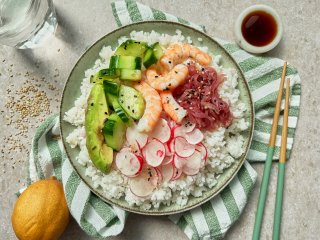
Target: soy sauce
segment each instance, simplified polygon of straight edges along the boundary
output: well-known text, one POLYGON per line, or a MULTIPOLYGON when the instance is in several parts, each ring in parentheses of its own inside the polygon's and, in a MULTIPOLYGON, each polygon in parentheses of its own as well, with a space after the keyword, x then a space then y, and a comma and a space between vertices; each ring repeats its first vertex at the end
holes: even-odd
POLYGON ((259 47, 267 45, 273 41, 273 40, 276 36, 278 29, 276 21, 272 15, 263 11, 254 11, 246 16, 243 21, 241 27, 242 34, 246 41, 251 44, 255 46, 259 46, 259 47))

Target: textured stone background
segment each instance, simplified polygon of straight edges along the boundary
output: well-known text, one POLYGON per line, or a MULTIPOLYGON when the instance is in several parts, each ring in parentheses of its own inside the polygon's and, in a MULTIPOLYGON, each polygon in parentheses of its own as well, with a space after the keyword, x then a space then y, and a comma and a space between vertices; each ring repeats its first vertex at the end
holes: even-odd
MULTIPOLYGON (((85 49, 101 37, 116 27, 111 11, 110 2, 103 0, 54 0, 60 22, 56 35, 45 47, 34 50, 17 50, 7 47, 0 46, 0 133, 1 137, 0 148, 0 186, 0 227, 1 239, 15 239, 10 220, 13 205, 16 199, 14 192, 24 186, 26 177, 25 165, 28 157, 27 152, 35 129, 47 115, 58 112, 59 99, 65 82, 71 69, 85 49), (33 94, 43 96, 40 113, 30 105, 29 108, 36 114, 33 116, 14 107, 4 107, 10 98, 19 96, 15 91, 23 92, 22 86, 36 84, 33 94), (19 130, 19 125, 26 128, 19 130), (20 144, 21 150, 16 147, 20 144)), ((320 231, 320 186, 319 182, 320 170, 320 149, 318 141, 319 123, 320 86, 318 77, 320 49, 320 19, 318 15, 320 11, 320 1, 289 1, 273 1, 259 1, 275 8, 282 17, 284 28, 284 36, 279 46, 267 54, 285 59, 297 67, 302 78, 302 97, 300 117, 292 156, 287 166, 281 239, 319 239, 320 231)), ((233 29, 234 22, 240 11, 256 2, 252 0, 248 1, 198 1, 140 0, 144 3, 206 26, 210 35, 230 40, 234 40, 233 29)), ((114 240, 135 239, 186 239, 183 233, 169 221, 161 217, 147 217, 131 214, 124 231, 119 237, 109 238, 114 240)), ((254 168, 259 172, 259 179, 242 216, 227 234, 225 239, 251 239, 262 169, 262 164, 253 164, 254 168)), ((271 239, 273 218, 277 166, 274 164, 271 177, 270 192, 265 213, 265 219, 262 230, 262 239, 271 239)), ((73 220, 61 239, 90 239, 80 229, 73 220)))

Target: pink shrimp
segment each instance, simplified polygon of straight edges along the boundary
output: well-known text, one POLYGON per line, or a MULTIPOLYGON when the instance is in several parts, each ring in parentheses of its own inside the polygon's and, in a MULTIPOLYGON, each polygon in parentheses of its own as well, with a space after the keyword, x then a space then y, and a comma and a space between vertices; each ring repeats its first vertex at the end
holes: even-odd
POLYGON ((147 69, 146 73, 147 81, 148 84, 155 89, 161 91, 172 90, 176 88, 178 86, 184 83, 185 80, 188 75, 188 69, 185 65, 181 64, 178 64, 169 72, 165 75, 163 75, 159 74, 155 65, 154 65, 147 69))
POLYGON ((212 58, 210 55, 202 51, 198 48, 189 44, 185 43, 172 43, 166 50, 164 54, 160 59, 159 63, 164 72, 168 72, 176 65, 182 63, 189 58, 191 58, 198 63, 203 66, 207 66, 211 64, 212 58))
POLYGON ((162 105, 160 97, 158 92, 153 88, 148 85, 145 81, 141 81, 141 82, 134 85, 133 87, 141 93, 145 100, 146 104, 145 110, 143 115, 141 119, 139 121, 137 127, 140 132, 149 132, 154 128, 160 117, 162 110, 162 105))
POLYGON ((176 123, 180 123, 185 116, 187 115, 187 111, 180 106, 173 97, 171 92, 160 92, 160 94, 162 105, 164 110, 176 123))

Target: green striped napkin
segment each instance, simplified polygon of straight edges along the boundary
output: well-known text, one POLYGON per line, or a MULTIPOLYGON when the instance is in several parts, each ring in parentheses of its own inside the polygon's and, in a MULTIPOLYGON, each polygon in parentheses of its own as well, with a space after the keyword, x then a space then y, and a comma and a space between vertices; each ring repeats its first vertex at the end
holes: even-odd
MULTIPOLYGON (((71 214, 85 232, 89 235, 97 237, 105 237, 117 235, 123 230, 127 215, 125 211, 104 202, 94 195, 75 172, 65 154, 59 131, 59 120, 57 114, 47 119, 37 130, 32 145, 28 167, 28 185, 37 180, 54 175, 63 182, 66 198, 71 214)), ((229 228, 239 217, 245 206, 256 179, 256 173, 247 161, 237 175, 229 185, 217 196, 203 205, 185 213, 169 216, 169 219, 179 226, 189 239, 221 239, 229 228)), ((256 113, 254 139, 248 157, 248 161, 264 161, 268 142, 276 97, 276 91, 278 87, 282 70, 283 61, 279 59, 253 56, 240 49, 234 44, 218 39, 223 46, 236 60, 244 72, 253 95, 256 113)), ((117 1, 112 4, 113 13, 119 26, 138 21, 149 20, 168 20, 180 22, 201 30, 205 31, 204 27, 196 25, 171 15, 132 1, 117 1)), ((290 105, 289 130, 287 150, 289 154, 292 147, 294 134, 299 110, 300 94, 300 79, 295 68, 288 64, 287 74, 292 80, 292 93, 290 105)), ((281 116, 276 146, 280 147, 281 116)), ((275 159, 279 156, 279 148, 276 148, 275 159)))

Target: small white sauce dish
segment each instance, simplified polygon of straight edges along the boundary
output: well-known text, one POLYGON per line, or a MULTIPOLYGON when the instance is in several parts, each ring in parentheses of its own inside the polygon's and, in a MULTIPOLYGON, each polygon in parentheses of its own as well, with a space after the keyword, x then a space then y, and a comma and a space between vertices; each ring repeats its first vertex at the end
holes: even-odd
POLYGON ((276 11, 272 8, 266 5, 262 5, 258 4, 260 5, 254 5, 247 8, 243 11, 240 14, 237 19, 235 23, 235 30, 234 28, 235 33, 236 41, 239 46, 245 50, 251 53, 257 54, 261 54, 267 52, 271 50, 277 46, 281 39, 283 34, 283 30, 282 23, 280 17, 276 11), (271 15, 274 19, 277 25, 277 31, 276 35, 272 41, 266 45, 262 46, 255 46, 249 43, 244 37, 242 33, 242 24, 245 18, 251 13, 257 11, 262 11, 267 13, 271 15))

